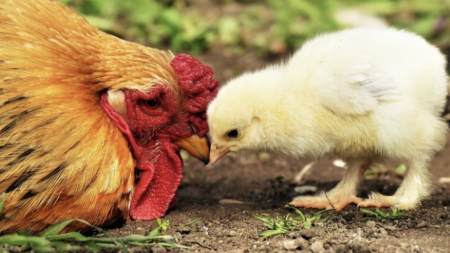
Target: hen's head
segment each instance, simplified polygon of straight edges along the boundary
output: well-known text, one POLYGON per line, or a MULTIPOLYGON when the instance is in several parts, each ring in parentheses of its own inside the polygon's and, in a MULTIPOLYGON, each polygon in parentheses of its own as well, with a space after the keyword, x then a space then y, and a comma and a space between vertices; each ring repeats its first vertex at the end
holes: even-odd
POLYGON ((110 90, 102 96, 101 103, 102 107, 109 117, 128 140, 140 175, 131 204, 130 214, 135 219, 148 220, 163 216, 170 206, 176 204, 176 191, 182 178, 182 162, 179 156, 179 148, 183 148, 194 156, 207 163, 209 162, 209 143, 205 135, 209 131, 206 119, 206 109, 208 104, 216 95, 218 91, 218 81, 212 78, 213 74, 212 70, 189 55, 179 54, 169 63, 178 81, 175 85, 167 82, 156 83, 142 89, 132 89, 110 90))

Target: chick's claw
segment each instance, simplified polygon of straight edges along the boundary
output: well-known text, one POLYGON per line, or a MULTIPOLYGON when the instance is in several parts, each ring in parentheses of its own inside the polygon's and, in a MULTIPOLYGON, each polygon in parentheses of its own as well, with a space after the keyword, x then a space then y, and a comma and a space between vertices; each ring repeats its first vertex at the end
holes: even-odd
POLYGON ((358 204, 358 207, 370 207, 385 208, 392 207, 393 205, 392 203, 388 202, 386 202, 378 200, 371 199, 367 199, 358 204))
POLYGON ((290 204, 295 207, 313 208, 318 209, 334 209, 338 212, 348 205, 352 203, 359 205, 362 201, 362 199, 358 197, 353 193, 343 194, 337 193, 335 194, 331 194, 328 197, 323 194, 319 196, 296 197, 290 204))

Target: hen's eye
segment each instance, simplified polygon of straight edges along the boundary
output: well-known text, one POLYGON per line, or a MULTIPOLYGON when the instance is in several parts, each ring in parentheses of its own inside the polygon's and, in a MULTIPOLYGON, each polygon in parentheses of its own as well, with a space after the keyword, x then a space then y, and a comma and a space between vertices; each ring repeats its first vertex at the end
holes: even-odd
POLYGON ((227 137, 232 138, 237 138, 239 134, 237 129, 234 129, 230 131, 226 134, 227 137))
POLYGON ((150 109, 156 109, 158 106, 159 105, 156 99, 157 98, 151 100, 147 100, 146 102, 147 104, 150 109))

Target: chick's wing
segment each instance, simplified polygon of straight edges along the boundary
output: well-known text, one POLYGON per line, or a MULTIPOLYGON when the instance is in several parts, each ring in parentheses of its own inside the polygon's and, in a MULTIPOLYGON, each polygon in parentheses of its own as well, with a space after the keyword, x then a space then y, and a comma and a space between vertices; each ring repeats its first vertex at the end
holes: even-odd
POLYGON ((391 101, 401 99, 402 95, 400 88, 390 77, 387 73, 381 70, 369 62, 356 65, 336 65, 334 61, 323 61, 313 73, 310 80, 309 85, 311 89, 317 97, 321 104, 328 109, 338 114, 364 114, 375 109, 380 101, 391 101))

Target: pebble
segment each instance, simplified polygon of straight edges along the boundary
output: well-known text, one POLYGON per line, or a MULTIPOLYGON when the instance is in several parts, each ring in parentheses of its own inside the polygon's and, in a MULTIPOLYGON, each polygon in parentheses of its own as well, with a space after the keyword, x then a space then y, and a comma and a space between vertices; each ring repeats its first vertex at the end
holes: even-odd
POLYGON ((427 223, 426 222, 422 222, 418 224, 417 224, 416 228, 422 228, 427 226, 427 223))
POLYGON ((304 230, 301 230, 300 233, 301 234, 303 238, 308 239, 312 238, 313 237, 317 235, 315 234, 317 234, 315 229, 308 229, 304 230))
POLYGON ((342 216, 344 220, 348 222, 353 220, 355 216, 353 213, 347 213, 342 216))
POLYGON ((314 242, 311 246, 310 249, 313 253, 324 253, 325 251, 323 243, 319 241, 314 242))
POLYGON ((283 243, 283 247, 287 250, 294 250, 300 247, 301 245, 301 244, 300 240, 296 239, 292 239, 294 240, 284 240, 283 243))
POLYGON ((161 245, 156 245, 151 248, 151 249, 153 253, 165 253, 167 251, 165 247, 161 245))
POLYGON ((366 226, 370 228, 375 228, 376 226, 376 222, 374 221, 368 221, 367 223, 366 221, 366 226))
POLYGON ((233 237, 237 235, 237 232, 233 230, 230 230, 228 234, 229 237, 233 237))
POLYGON ((145 228, 141 227, 137 227, 136 230, 136 234, 143 235, 147 235, 145 228))
POLYGON ((301 238, 286 240, 283 241, 283 247, 287 250, 305 249, 307 249, 309 245, 307 241, 304 239, 300 237, 301 238))

